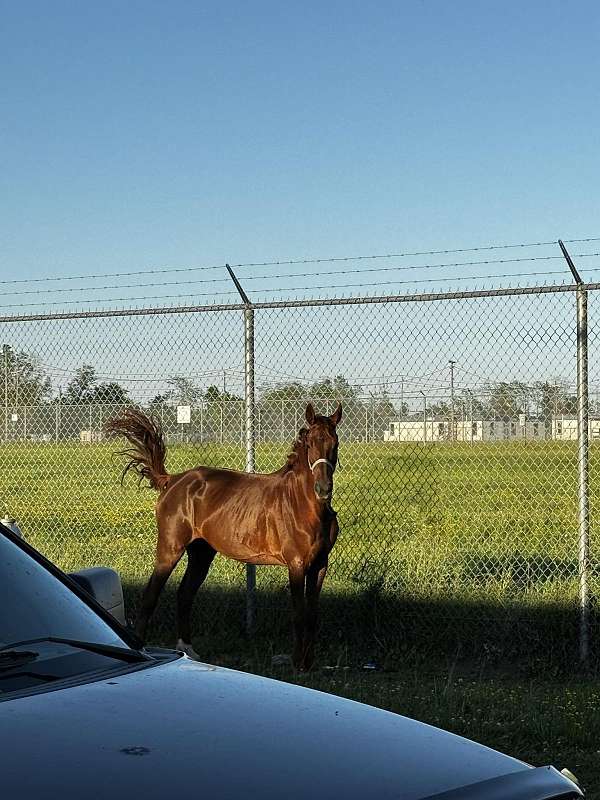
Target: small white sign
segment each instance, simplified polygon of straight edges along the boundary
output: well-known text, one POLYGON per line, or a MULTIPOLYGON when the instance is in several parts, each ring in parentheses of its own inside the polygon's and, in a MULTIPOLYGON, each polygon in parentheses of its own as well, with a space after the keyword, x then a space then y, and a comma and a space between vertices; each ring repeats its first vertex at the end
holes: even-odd
POLYGON ((526 421, 526 415, 524 414, 519 414, 519 423, 520 427, 525 427, 526 421))
POLYGON ((181 406, 177 406, 177 424, 189 424, 191 421, 191 406, 187 405, 183 405, 181 406))
POLYGON ((18 414, 14 413, 11 416, 12 423, 13 422, 18 422, 19 417, 18 414))

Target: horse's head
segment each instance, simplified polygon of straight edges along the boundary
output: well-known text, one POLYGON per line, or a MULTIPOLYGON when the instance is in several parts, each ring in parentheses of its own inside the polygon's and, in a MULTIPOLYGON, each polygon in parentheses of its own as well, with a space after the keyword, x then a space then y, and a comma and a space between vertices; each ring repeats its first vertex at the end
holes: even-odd
POLYGON ((313 407, 310 402, 306 409, 306 420, 308 424, 308 432, 306 436, 308 463, 314 478, 314 490, 318 499, 323 502, 330 502, 333 489, 333 474, 337 465, 338 439, 336 428, 342 418, 342 407, 339 403, 336 411, 330 416, 324 416, 316 415, 313 407))

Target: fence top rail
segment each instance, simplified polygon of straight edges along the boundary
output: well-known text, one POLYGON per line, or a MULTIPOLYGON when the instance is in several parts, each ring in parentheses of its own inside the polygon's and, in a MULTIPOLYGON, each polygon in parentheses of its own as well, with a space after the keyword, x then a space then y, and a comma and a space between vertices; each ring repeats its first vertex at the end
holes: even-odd
POLYGON ((394 295, 382 295, 351 297, 315 298, 298 300, 288 299, 277 301, 252 302, 250 306, 242 303, 214 304, 117 309, 111 309, 63 312, 5 315, 0 316, 1 323, 60 320, 184 314, 206 312, 245 311, 249 307, 253 309, 275 309, 308 307, 425 302, 448 300, 459 300, 476 298, 574 292, 578 290, 600 290, 600 282, 583 284, 567 284, 480 289, 464 291, 434 292, 394 295))

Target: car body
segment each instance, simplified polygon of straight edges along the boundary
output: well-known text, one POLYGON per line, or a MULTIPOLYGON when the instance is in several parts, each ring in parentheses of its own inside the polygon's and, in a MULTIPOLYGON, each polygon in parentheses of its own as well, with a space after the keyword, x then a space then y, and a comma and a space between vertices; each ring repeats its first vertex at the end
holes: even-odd
POLYGON ((579 787, 552 767, 535 769, 520 761, 450 733, 398 715, 302 687, 193 661, 177 651, 153 648, 140 651, 134 636, 74 582, 13 533, 0 529, 0 671, 0 743, 3 796, 25 798, 162 798, 174 795, 226 798, 377 798, 458 800, 508 798, 531 800, 582 797, 579 787), (12 609, 15 620, 6 615, 15 595, 22 609, 12 609), (14 634, 21 624, 25 636, 14 634), (43 609, 35 607, 41 597, 43 609))

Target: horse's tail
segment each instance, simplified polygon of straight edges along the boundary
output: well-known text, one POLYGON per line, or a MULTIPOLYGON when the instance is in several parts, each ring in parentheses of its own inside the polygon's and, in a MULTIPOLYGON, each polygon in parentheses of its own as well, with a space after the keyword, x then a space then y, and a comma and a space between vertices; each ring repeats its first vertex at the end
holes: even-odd
POLYGON ((145 477, 152 488, 161 491, 167 487, 170 477, 166 470, 165 464, 166 448, 163 432, 159 421, 153 416, 146 415, 141 409, 134 407, 129 407, 115 417, 107 421, 104 426, 105 432, 111 437, 122 436, 130 443, 131 447, 118 452, 129 459, 122 473, 121 484, 130 470, 138 474, 140 483, 145 477))

